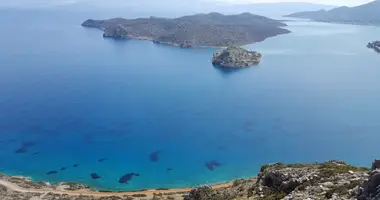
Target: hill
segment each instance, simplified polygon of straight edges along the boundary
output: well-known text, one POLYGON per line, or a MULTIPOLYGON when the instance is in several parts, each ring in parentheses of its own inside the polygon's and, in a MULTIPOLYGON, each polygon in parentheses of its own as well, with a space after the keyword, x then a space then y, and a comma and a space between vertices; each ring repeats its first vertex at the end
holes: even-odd
POLYGON ((185 47, 198 46, 208 46, 223 47, 233 45, 243 45, 262 41, 267 38, 276 36, 282 34, 290 33, 291 32, 283 28, 286 24, 280 21, 257 15, 246 13, 235 15, 225 15, 218 13, 211 13, 207 14, 199 14, 175 18, 160 18, 156 17, 132 19, 117 18, 106 20, 87 20, 81 26, 102 29, 104 32, 103 36, 116 39, 138 39, 151 40, 157 43, 163 43, 172 45, 185 47))
POLYGON ((341 23, 353 24, 368 25, 380 25, 380 1, 377 0, 372 2, 362 5, 354 7, 341 7, 330 10, 324 10, 305 12, 299 12, 284 16, 289 17, 309 19, 316 21, 328 22, 341 23))

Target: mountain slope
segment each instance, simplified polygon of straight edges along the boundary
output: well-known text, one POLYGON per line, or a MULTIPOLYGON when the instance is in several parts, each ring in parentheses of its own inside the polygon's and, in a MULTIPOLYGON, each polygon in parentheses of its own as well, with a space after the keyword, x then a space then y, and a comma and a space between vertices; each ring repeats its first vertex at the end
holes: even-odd
POLYGON ((354 24, 371 25, 380 25, 380 0, 378 0, 362 5, 354 7, 341 7, 333 9, 328 11, 324 10, 305 12, 299 12, 284 16, 286 17, 291 17, 309 19, 317 21, 329 22, 344 23, 354 24))

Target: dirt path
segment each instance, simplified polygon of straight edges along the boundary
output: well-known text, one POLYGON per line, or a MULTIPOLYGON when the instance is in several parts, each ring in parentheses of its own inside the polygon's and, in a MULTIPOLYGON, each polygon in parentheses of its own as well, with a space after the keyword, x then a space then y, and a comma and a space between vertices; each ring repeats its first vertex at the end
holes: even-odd
MULTIPOLYGON (((65 194, 73 196, 85 195, 86 196, 104 197, 115 196, 123 196, 128 195, 126 196, 139 195, 144 195, 151 196, 155 193, 161 193, 165 194, 170 193, 183 193, 188 192, 193 188, 180 188, 176 189, 160 190, 150 190, 135 192, 96 192, 88 190, 66 191, 61 190, 45 189, 28 189, 19 187, 17 184, 2 180, 0 180, 0 185, 2 185, 10 190, 22 193, 38 193, 42 194, 50 192, 50 193, 59 194, 65 194)), ((232 186, 232 182, 228 183, 212 185, 212 188, 217 189, 223 188, 230 187, 232 186)))

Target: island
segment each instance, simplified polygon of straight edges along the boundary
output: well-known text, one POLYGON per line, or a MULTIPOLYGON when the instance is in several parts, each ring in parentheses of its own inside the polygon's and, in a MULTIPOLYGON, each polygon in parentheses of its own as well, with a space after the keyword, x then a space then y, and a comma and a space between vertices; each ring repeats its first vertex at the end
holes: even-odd
POLYGON ((211 13, 207 14, 198 14, 176 18, 161 18, 157 17, 130 19, 117 18, 106 20, 95 20, 89 19, 82 24, 83 27, 97 28, 104 31, 103 37, 117 39, 129 39, 150 40, 157 44, 165 44, 183 47, 183 48, 196 47, 225 47, 233 45, 239 46, 262 41, 267 38, 277 36, 277 35, 290 33, 290 31, 282 27, 288 26, 281 21, 249 13, 245 13, 234 15, 225 15, 218 13, 211 13))
POLYGON ((353 7, 349 7, 345 6, 329 10, 308 11, 304 12, 299 12, 284 16, 287 17, 309 19, 315 21, 337 23, 351 24, 364 25, 373 25, 380 26, 380 0, 376 0, 369 3, 353 7))
POLYGON ((276 163, 263 165, 256 177, 244 179, 238 179, 231 182, 213 185, 206 185, 194 188, 176 188, 172 189, 168 188, 124 192, 110 191, 97 191, 80 184, 65 182, 61 183, 33 182, 30 178, 13 176, 7 176, 0 173, 0 195, 4 200, 23 199, 39 199, 42 197, 46 200, 135 200, 143 199, 148 200, 279 200, 283 199, 288 200, 300 200, 313 199, 325 200, 329 199, 350 200, 377 200, 380 195, 380 160, 374 160, 370 168, 354 166, 348 164, 342 161, 332 160, 324 163, 296 164, 292 164, 276 163))
POLYGON ((213 54, 212 63, 215 66, 219 67, 238 68, 247 67, 259 64, 262 56, 262 54, 255 51, 249 51, 244 49, 240 47, 232 46, 231 46, 226 49, 219 52, 213 54))
POLYGON ((373 49, 377 52, 380 53, 380 41, 374 41, 369 43, 368 43, 367 47, 373 49))

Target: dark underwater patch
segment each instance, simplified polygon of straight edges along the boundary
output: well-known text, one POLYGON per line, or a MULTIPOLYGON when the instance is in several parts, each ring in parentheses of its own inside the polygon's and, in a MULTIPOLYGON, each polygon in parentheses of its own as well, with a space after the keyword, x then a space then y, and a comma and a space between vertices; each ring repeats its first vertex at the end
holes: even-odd
POLYGON ((220 151, 224 151, 227 150, 227 146, 223 145, 219 145, 215 148, 220 151))
POLYGON ((26 141, 22 143, 22 147, 28 148, 29 147, 35 146, 36 143, 32 141, 26 141))
POLYGON ((76 168, 80 166, 78 164, 74 164, 73 167, 76 168))
POLYGON ((98 159, 98 161, 99 163, 103 162, 107 160, 107 158, 100 158, 102 159, 98 159))
POLYGON ((173 170, 172 168, 167 168, 166 171, 169 172, 173 170))
POLYGON ((26 152, 28 152, 28 148, 33 146, 37 143, 30 141, 25 141, 21 144, 20 148, 16 149, 14 152, 18 154, 28 153, 26 152))
POLYGON ((18 154, 22 154, 27 153, 27 149, 24 147, 22 147, 18 149, 14 151, 14 152, 18 154))
POLYGON ((51 175, 59 173, 56 171, 50 171, 45 174, 50 175, 51 175))
POLYGON ((160 151, 156 151, 151 153, 150 152, 149 158, 151 162, 157 162, 159 159, 160 151))
POLYGON ((96 180, 102 178, 100 176, 95 173, 93 173, 90 175, 92 179, 96 180))
POLYGON ((243 126, 243 130, 246 132, 250 132, 254 130, 255 123, 252 121, 248 121, 244 123, 243 126))
POLYGON ((64 171, 68 168, 64 167, 63 167, 59 170, 64 171))
POLYGON ((122 184, 128 184, 128 182, 132 180, 133 176, 140 176, 140 174, 134 173, 127 173, 129 174, 125 174, 124 176, 121 176, 118 182, 122 184))
POLYGON ((209 161, 211 162, 207 162, 206 161, 205 166, 208 170, 212 171, 217 167, 223 166, 222 165, 220 162, 216 161, 209 161))
POLYGON ((31 155, 39 155, 40 153, 41 152, 36 152, 31 155))

